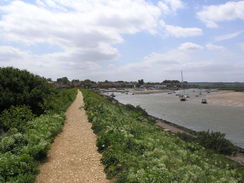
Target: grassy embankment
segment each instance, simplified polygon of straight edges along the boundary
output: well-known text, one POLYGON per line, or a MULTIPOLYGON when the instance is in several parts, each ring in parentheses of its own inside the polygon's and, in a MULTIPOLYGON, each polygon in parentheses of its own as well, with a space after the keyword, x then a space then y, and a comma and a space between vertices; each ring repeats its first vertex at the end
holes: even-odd
POLYGON ((99 151, 103 154, 102 161, 105 166, 105 170, 109 178, 115 178, 118 183, 159 183, 163 182, 186 183, 237 183, 243 182, 244 174, 244 169, 236 164, 231 162, 221 155, 216 154, 193 142, 187 142, 169 133, 162 131, 162 129, 154 125, 154 121, 149 118, 143 111, 111 101, 91 91, 86 90, 82 90, 84 96, 85 108, 94 131, 98 136, 97 145, 99 151))
POLYGON ((38 172, 37 167, 41 160, 46 157, 46 155, 54 138, 62 129, 63 124, 65 118, 64 113, 75 97, 78 89, 71 89, 57 92, 54 96, 50 97, 45 103, 47 109, 41 116, 31 117, 31 121, 20 121, 22 117, 28 119, 29 109, 25 107, 13 107, 6 111, 1 114, 1 117, 5 126, 5 128, 8 127, 8 131, 1 137, 0 142, 0 182, 3 183, 5 182, 10 183, 32 183, 35 181, 35 177, 38 172), (10 113, 15 113, 18 118, 16 122, 19 125, 14 125, 15 116, 9 116, 10 113), (9 117, 11 120, 7 123, 9 117))

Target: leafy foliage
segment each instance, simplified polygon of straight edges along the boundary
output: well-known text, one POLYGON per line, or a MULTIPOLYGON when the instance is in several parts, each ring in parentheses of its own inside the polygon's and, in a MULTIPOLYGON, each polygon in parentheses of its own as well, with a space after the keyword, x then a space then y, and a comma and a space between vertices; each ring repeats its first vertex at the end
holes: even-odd
POLYGON ((71 89, 67 90, 68 89, 64 90, 58 90, 57 94, 53 96, 54 95, 51 95, 45 99, 44 103, 45 107, 45 112, 49 112, 58 113, 66 111, 66 110, 70 104, 71 101, 73 101, 76 95, 76 93, 77 89, 71 89))
POLYGON ((203 131, 197 133, 197 142, 198 142, 205 147, 215 150, 215 151, 220 153, 229 155, 234 154, 238 151, 238 148, 232 144, 229 140, 225 139, 225 134, 224 134, 220 132, 215 132, 203 131))
POLYGON ((13 105, 15 106, 24 105, 29 105, 34 114, 38 114, 38 115, 42 114, 45 110, 44 100, 49 96, 54 94, 55 92, 54 88, 50 85, 46 79, 40 77, 30 73, 25 70, 21 70, 10 67, 0 68, 0 91, 1 95, 0 100, 0 112, 8 108, 13 105))
POLYGON ((59 78, 58 77, 57 82, 65 84, 68 84, 69 83, 69 79, 66 77, 61 77, 63 78, 59 78))
POLYGON ((0 115, 0 128, 2 128, 6 131, 10 129, 11 128, 16 128, 21 131, 26 124, 26 122, 31 120, 35 117, 34 116, 32 112, 29 107, 30 106, 20 106, 14 107, 16 106, 12 106, 8 109, 5 109, 0 115))
POLYGON ((130 106, 121 105, 114 103, 99 95, 91 91, 83 90, 85 105, 90 122, 92 122, 92 127, 94 131, 98 136, 97 142, 98 150, 103 154, 102 161, 105 166, 105 170, 109 178, 115 177, 118 183, 173 183, 235 183, 242 182, 244 173, 243 169, 237 169, 234 164, 230 164, 219 155, 212 153, 196 143, 183 141, 178 137, 163 131, 152 123, 149 118, 137 109, 132 110, 130 106))

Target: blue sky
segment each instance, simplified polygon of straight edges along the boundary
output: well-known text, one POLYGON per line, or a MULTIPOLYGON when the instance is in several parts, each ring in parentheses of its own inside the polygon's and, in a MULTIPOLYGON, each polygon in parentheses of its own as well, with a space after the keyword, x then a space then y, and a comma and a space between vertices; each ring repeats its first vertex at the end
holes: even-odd
POLYGON ((235 81, 244 82, 244 1, 206 0, 94 0, 87 1, 81 0, 0 0, 0 67, 11 66, 28 70, 42 76, 54 79, 65 76, 71 79, 113 80, 137 80, 142 78, 146 81, 162 81, 166 79, 180 79, 180 70, 184 71, 185 79, 189 81, 235 81))

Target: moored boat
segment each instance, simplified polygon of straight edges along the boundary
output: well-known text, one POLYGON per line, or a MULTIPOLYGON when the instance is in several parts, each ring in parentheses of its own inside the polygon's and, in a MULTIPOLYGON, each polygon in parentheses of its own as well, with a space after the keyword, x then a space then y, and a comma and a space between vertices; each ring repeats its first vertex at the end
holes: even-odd
POLYGON ((205 99, 202 99, 201 103, 203 104, 207 104, 207 99, 203 98, 205 99))

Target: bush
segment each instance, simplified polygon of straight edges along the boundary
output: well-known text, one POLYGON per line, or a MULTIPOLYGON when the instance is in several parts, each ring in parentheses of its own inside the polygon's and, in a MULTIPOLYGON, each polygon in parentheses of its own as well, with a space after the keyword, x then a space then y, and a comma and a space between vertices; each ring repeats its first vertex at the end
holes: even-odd
POLYGON ((75 98, 76 97, 77 89, 68 89, 64 90, 57 90, 57 91, 56 95, 52 95, 48 97, 44 100, 45 112, 49 112, 51 111, 55 113, 58 113, 66 111, 66 110, 71 103, 75 98))
POLYGON ((0 128, 2 128, 6 131, 7 131, 11 128, 16 128, 21 131, 22 131, 24 126, 26 125, 27 121, 31 120, 35 117, 34 116, 32 112, 29 107, 30 106, 20 106, 14 107, 16 106, 12 106, 8 109, 5 109, 0 115, 0 128))
POLYGON ((197 135, 197 142, 201 144, 203 146, 207 148, 212 149, 219 153, 228 155, 232 155, 237 153, 239 149, 240 148, 238 148, 232 144, 229 140, 225 139, 225 134, 220 132, 211 132, 209 130, 207 131, 198 132, 197 135))
POLYGON ((15 106, 22 105, 29 105, 33 113, 38 115, 42 114, 45 110, 44 100, 49 96, 55 94, 54 88, 49 84, 47 80, 43 78, 36 75, 32 74, 25 70, 21 70, 10 67, 0 68, 0 91, 1 95, 0 100, 0 112, 8 108, 13 105, 15 106))
POLYGON ((20 152, 21 148, 27 144, 27 140, 24 138, 23 134, 19 133, 14 133, 16 134, 5 136, 7 137, 3 137, 0 142, 0 153, 5 153, 9 152, 14 153, 16 154, 20 152))
POLYGON ((38 172, 36 168, 37 164, 38 163, 34 161, 32 157, 26 154, 17 155, 9 153, 4 153, 6 154, 0 154, 0 182, 5 183, 3 182, 14 183, 33 183, 35 179, 35 176, 38 172))

